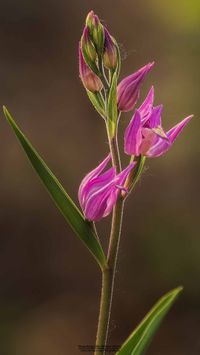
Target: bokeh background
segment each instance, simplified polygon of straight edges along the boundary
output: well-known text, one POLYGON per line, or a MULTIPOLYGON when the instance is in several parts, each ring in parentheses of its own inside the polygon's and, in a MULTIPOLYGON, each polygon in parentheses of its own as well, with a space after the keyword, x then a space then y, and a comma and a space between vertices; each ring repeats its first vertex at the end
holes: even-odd
MULTIPOLYGON (((27 135, 55 173, 60 178, 70 195, 77 201, 77 190, 82 177, 106 155, 108 148, 104 125, 89 102, 78 77, 77 46, 87 12, 92 9, 103 19, 120 44, 123 58, 122 76, 129 74, 148 62, 155 59, 156 65, 146 81, 141 94, 141 101, 145 96, 151 84, 155 84, 156 104, 164 103, 163 121, 166 129, 193 112, 195 117, 176 142, 172 150, 159 159, 148 160, 146 171, 134 194, 127 203, 120 251, 109 344, 116 345, 122 342, 160 296, 174 287, 184 285, 184 292, 165 320, 149 349, 149 355, 200 355, 200 277, 199 192, 200 170, 199 158, 200 72, 200 0, 148 0, 72 1, 0 0, 0 103, 7 106, 27 135)), ((80 355, 78 345, 94 344, 99 303, 100 273, 92 257, 71 231, 57 210, 30 166, 16 139, 1 114, 0 118, 0 207, 0 355, 80 355)), ((105 247, 107 243, 107 230, 110 222, 109 218, 98 225, 105 247)), ((122 133, 131 116, 127 113, 121 120, 120 128, 122 133)))

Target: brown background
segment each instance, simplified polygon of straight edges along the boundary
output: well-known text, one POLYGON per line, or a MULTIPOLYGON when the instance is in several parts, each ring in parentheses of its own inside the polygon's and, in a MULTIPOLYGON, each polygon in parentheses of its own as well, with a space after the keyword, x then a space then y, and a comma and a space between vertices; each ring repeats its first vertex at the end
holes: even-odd
MULTIPOLYGON (((82 177, 107 154, 107 141, 103 123, 89 103, 78 77, 77 46, 87 12, 93 8, 105 22, 120 44, 124 58, 122 76, 129 74, 148 62, 155 59, 156 66, 145 83, 140 99, 144 98, 150 85, 155 84, 156 104, 164 103, 163 125, 168 128, 190 113, 194 113, 195 117, 177 141, 171 151, 160 159, 148 160, 146 172, 136 191, 127 203, 118 268, 112 317, 110 344, 120 345, 153 304, 162 294, 179 285, 184 285, 184 292, 159 330, 148 353, 152 355, 200 355, 200 286, 199 184, 200 178, 199 154, 200 70, 200 1, 176 0, 172 2, 156 0, 64 1, 2 0, 0 4, 0 103, 7 105, 19 124, 63 183, 70 195, 77 201, 77 190, 82 177)), ((54 355, 79 354, 78 344, 93 344, 95 338, 100 286, 100 273, 92 258, 68 227, 37 178, 1 113, 0 128, 0 159, 1 167, 0 190, 1 209, 0 220, 0 355, 54 355)), ((99 225, 105 245, 110 218, 99 225)), ((131 114, 126 114, 121 120, 121 132, 126 127, 131 114)))

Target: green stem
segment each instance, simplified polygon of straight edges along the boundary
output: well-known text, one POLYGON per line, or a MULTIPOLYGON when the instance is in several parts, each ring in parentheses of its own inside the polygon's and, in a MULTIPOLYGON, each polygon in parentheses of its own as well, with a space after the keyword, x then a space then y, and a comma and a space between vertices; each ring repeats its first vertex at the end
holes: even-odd
POLYGON ((117 137, 118 131, 118 127, 116 127, 116 132, 115 136, 111 138, 109 132, 108 124, 106 124, 108 140, 109 140, 109 144, 112 160, 112 164, 115 168, 116 167, 117 172, 120 172, 121 170, 121 164, 119 150, 117 137))
POLYGON ((105 73, 103 64, 102 60, 100 56, 98 56, 99 70, 99 76, 103 84, 105 90, 108 91, 110 87, 106 76, 105 73))
MULTIPOLYGON (((96 340, 96 344, 95 355, 101 355, 106 353, 106 347, 108 335, 109 326, 113 295, 114 283, 116 271, 116 266, 118 254, 120 239, 122 222, 123 210, 124 201, 121 195, 120 195, 116 204, 113 210, 112 223, 107 257, 108 267, 103 271, 102 276, 102 286, 101 295, 99 316, 97 333, 96 340)), ((119 152, 117 140, 117 135, 111 139, 109 137, 109 142, 112 158, 113 165, 116 167, 117 171, 121 171, 121 165, 119 152)))
MULTIPOLYGON (((107 268, 102 271, 102 284, 100 305, 98 325, 96 338, 96 342, 95 355, 101 355, 106 353, 106 346, 107 342, 110 318, 112 303, 113 293, 117 259, 120 239, 122 220, 124 200, 122 196, 120 195, 116 204, 113 210, 111 230, 109 242, 108 252, 107 259, 107 268)), ((121 164, 119 151, 118 144, 118 128, 116 125, 115 135, 111 138, 108 125, 108 116, 107 118, 106 127, 109 144, 112 160, 112 164, 116 169, 118 173, 121 171, 121 164)), ((107 117, 107 103, 108 95, 110 88, 108 81, 105 74, 103 64, 101 58, 99 58, 99 69, 101 78, 104 86, 105 102, 105 111, 107 117)))

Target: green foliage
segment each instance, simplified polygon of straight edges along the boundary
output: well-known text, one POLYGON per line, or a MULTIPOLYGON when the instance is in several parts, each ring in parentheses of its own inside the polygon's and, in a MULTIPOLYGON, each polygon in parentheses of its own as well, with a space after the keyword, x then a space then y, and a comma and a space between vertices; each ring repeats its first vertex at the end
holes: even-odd
POLYGON ((73 230, 80 239, 89 250, 92 254, 102 269, 106 266, 106 259, 104 253, 100 244, 96 237, 92 224, 84 219, 83 215, 66 192, 61 184, 45 163, 17 125, 14 120, 11 116, 6 108, 3 108, 6 119, 14 131, 23 148, 29 159, 33 167, 37 173, 47 189, 53 200, 64 217, 73 230))
POLYGON ((143 355, 151 341, 155 333, 159 327, 161 322, 173 304, 179 294, 182 290, 182 286, 173 290, 162 297, 151 310, 146 316, 143 320, 124 343, 120 349, 117 353, 117 355, 143 355))

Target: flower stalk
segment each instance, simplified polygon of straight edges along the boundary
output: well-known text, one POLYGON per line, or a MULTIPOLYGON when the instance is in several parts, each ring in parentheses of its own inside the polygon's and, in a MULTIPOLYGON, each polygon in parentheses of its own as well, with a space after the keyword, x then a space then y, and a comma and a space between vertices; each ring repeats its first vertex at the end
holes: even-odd
MULTIPOLYGON (((108 267, 102 272, 102 284, 100 304, 98 324, 97 330, 95 351, 95 355, 101 355, 106 353, 106 348, 108 337, 109 326, 111 313, 114 286, 118 253, 119 248, 122 224, 123 215, 124 199, 121 193, 113 209, 111 227, 108 250, 107 257, 107 263, 108 267)), ((108 119, 109 121, 108 112, 108 96, 110 88, 104 70, 103 63, 99 57, 99 66, 101 75, 101 79, 104 84, 105 104, 106 120, 106 126, 107 134, 112 161, 112 164, 115 168, 118 173, 122 170, 120 154, 118 144, 118 124, 119 116, 116 124, 114 136, 111 136, 109 128, 108 119)))
MULTIPOLYGON (((124 199, 121 193, 113 210, 112 219, 111 229, 108 249, 107 260, 108 267, 102 273, 102 284, 100 305, 98 325, 96 338, 95 355, 101 355, 106 353, 106 346, 107 342, 111 311, 113 297, 113 293, 117 261, 121 234, 123 211, 124 203, 124 199)), ((121 164, 117 140, 117 133, 116 136, 111 140, 110 144, 110 148, 112 156, 112 160, 115 165, 117 169, 121 169, 121 164)))

